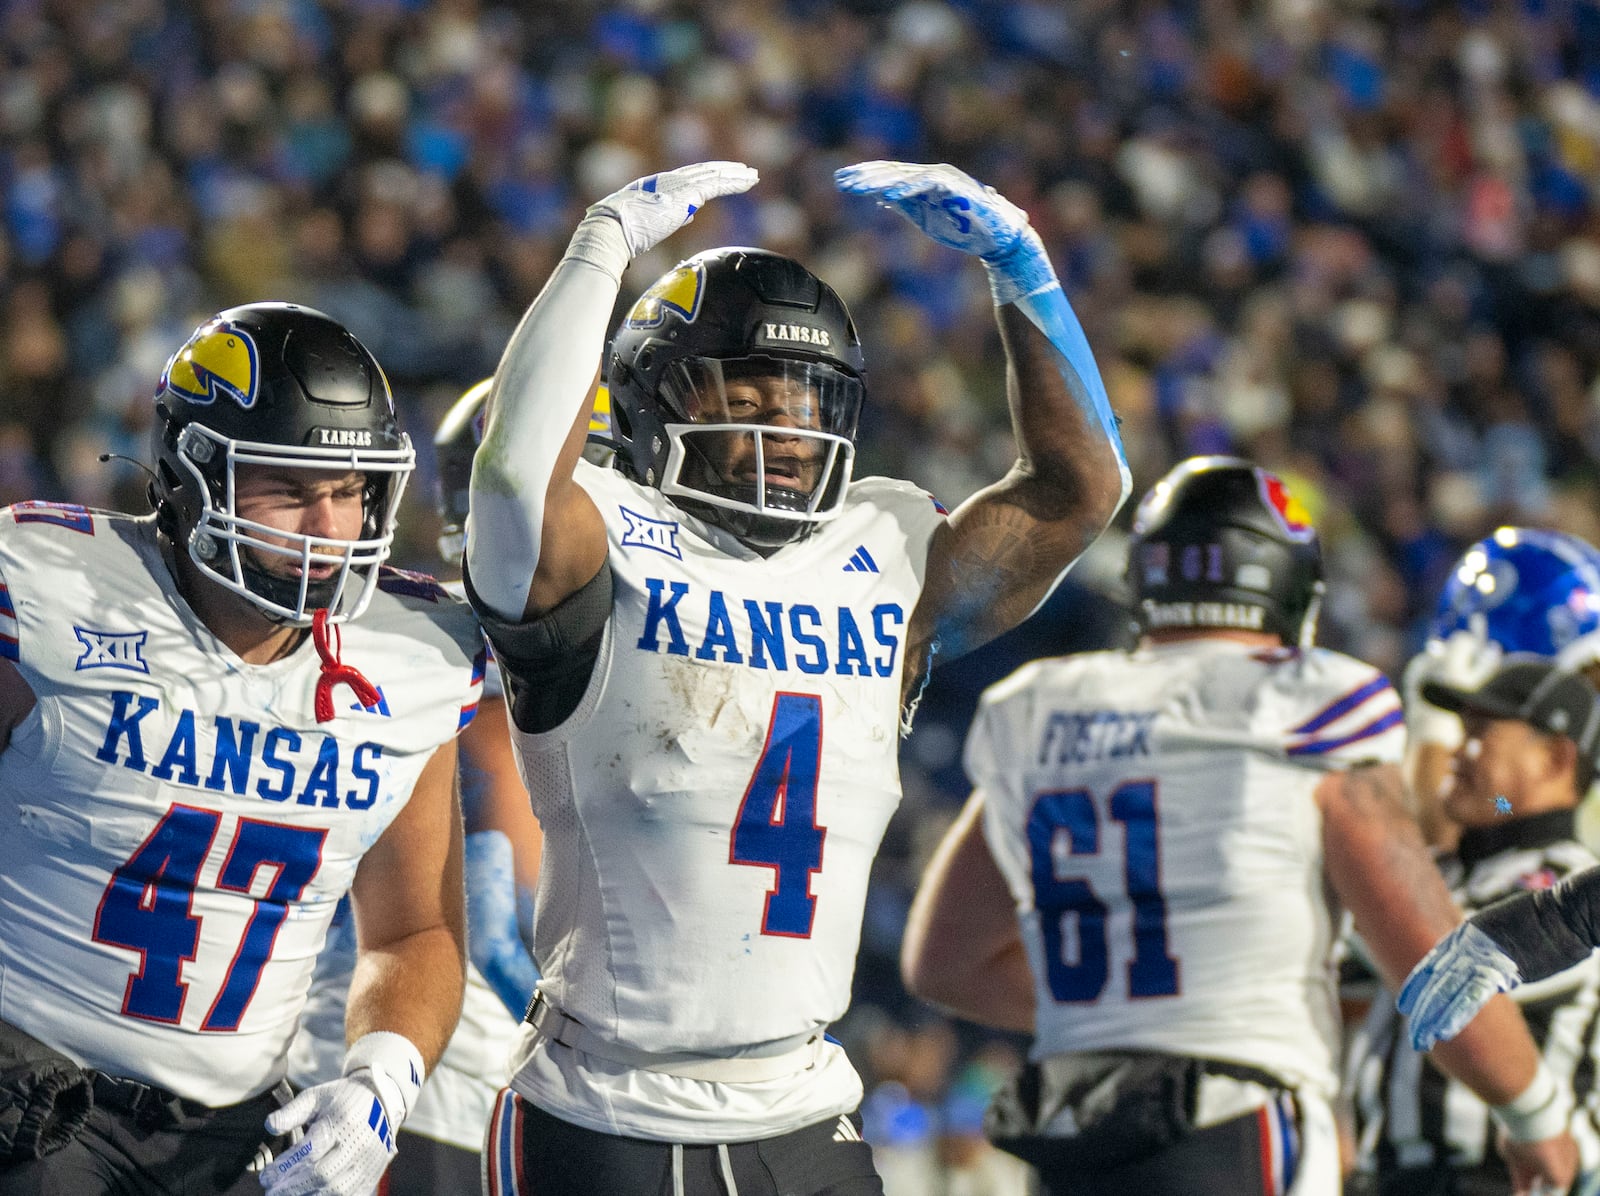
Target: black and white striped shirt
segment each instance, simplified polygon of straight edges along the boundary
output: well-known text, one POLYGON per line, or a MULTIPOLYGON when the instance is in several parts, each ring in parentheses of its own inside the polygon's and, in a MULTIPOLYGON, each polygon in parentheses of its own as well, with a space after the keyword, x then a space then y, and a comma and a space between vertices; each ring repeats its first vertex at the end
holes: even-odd
MULTIPOLYGON (((1448 1166, 1496 1181, 1508 1174, 1493 1147, 1494 1131, 1486 1106, 1463 1084, 1448 1077, 1412 1048, 1391 993, 1380 992, 1366 1021, 1350 1040, 1344 1081, 1356 1113, 1360 1171, 1386 1177, 1401 1171, 1448 1166)), ((1573 811, 1556 811, 1467 830, 1456 854, 1441 860, 1441 868, 1458 903, 1469 913, 1518 892, 1549 887, 1571 874, 1597 865, 1596 856, 1575 838, 1573 811)), ((1541 981, 1512 990, 1536 1043, 1556 1077, 1573 1085, 1574 1109, 1571 1131, 1578 1144, 1585 1173, 1600 1166, 1600 1094, 1595 1081, 1600 1055, 1600 954, 1541 981)))

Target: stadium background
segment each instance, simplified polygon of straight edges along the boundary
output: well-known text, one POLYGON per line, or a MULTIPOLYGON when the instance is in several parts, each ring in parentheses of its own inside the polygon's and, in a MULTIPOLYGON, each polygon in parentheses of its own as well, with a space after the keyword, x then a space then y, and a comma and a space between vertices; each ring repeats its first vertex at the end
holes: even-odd
MULTIPOLYGON (((435 570, 431 430, 455 396, 490 371, 514 323, 557 259, 585 204, 639 175, 704 158, 740 158, 762 170, 755 192, 719 201, 629 273, 623 303, 677 258, 713 244, 754 243, 799 257, 843 293, 861 324, 870 373, 858 471, 911 477, 952 506, 1011 461, 998 345, 982 270, 830 184, 835 166, 876 157, 955 162, 1029 210, 1096 349, 1141 490, 1181 455, 1236 450, 1285 473, 1305 497, 1325 538, 1331 584, 1321 639, 1399 675, 1453 556, 1501 521, 1558 527, 1600 543, 1600 4, 1593 0, 1260 0, 856 0, 627 0, 500 7, 468 0, 7 1, 0 4, 0 503, 35 497, 142 510, 139 472, 100 453, 145 457, 149 396, 167 355, 212 310, 251 299, 288 298, 331 312, 366 342, 386 368, 423 460, 409 492, 397 564, 435 570)), ((843 1028, 870 1087, 869 1124, 895 1192, 1002 1196, 1017 1189, 973 1137, 983 1096, 1019 1045, 948 1024, 903 996, 893 966, 900 926, 921 862, 963 795, 958 749, 977 691, 1028 657, 1120 641, 1127 629, 1116 600, 1120 531, 1109 533, 1035 621, 972 658, 938 671, 904 752, 906 803, 887 840, 868 914, 855 1010, 843 1028)))

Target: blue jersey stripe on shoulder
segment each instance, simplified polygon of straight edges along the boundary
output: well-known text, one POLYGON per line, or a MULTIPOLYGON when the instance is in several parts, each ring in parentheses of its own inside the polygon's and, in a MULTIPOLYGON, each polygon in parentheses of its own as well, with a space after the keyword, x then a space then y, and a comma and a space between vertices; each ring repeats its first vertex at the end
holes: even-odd
POLYGON ((1403 712, 1397 707, 1348 735, 1329 740, 1313 741, 1291 746, 1286 750, 1289 756, 1324 754, 1335 751, 1358 741, 1378 735, 1403 721, 1403 712))
POLYGON ((1292 730, 1291 734, 1313 734, 1392 686, 1385 676, 1379 675, 1370 681, 1334 701, 1313 717, 1292 730))
POLYGON ((0 657, 15 661, 20 660, 19 647, 19 640, 15 637, 0 632, 0 657))

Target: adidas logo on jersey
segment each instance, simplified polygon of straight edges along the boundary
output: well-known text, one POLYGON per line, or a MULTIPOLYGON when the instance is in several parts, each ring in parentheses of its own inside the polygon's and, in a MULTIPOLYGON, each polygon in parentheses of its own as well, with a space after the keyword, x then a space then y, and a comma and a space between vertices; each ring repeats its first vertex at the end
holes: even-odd
POLYGON ((880 570, 865 546, 858 546, 848 562, 842 569, 846 572, 880 573, 880 570))
POLYGON ((350 705, 349 709, 353 712, 374 714, 386 718, 393 716, 381 686, 375 686, 378 696, 378 700, 373 706, 364 706, 357 702, 350 705))
POLYGON ((852 1123, 844 1116, 840 1116, 832 1138, 833 1142, 859 1142, 863 1140, 861 1136, 852 1123))

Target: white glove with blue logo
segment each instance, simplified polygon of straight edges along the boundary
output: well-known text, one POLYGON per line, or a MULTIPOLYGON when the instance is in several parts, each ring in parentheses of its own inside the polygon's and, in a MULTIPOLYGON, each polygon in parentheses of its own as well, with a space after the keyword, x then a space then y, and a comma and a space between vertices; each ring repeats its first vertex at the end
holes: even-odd
POLYGON ((371 1196, 395 1152, 395 1135, 419 1095, 425 1068, 419 1050, 403 1035, 381 1031, 364 1035, 348 1050, 342 1078, 306 1089, 266 1118, 267 1132, 278 1136, 303 1128, 305 1136, 264 1168, 260 1178, 265 1191, 277 1196, 371 1196))
POLYGON ((836 185, 845 193, 875 196, 885 206, 896 208, 929 237, 951 248, 979 257, 987 268, 997 306, 1060 286, 1043 245, 1020 208, 962 171, 947 164, 923 164, 892 161, 868 161, 835 171, 836 185))
POLYGON ((650 249, 691 221, 697 210, 710 199, 746 191, 758 182, 758 172, 744 163, 711 160, 640 178, 589 207, 565 255, 586 260, 619 280, 630 259, 650 249), (619 225, 621 237, 614 235, 619 225))
POLYGON ((1427 1051, 1439 1043, 1454 1038, 1496 993, 1508 991, 1522 979, 1517 965, 1499 946, 1494 939, 1470 921, 1465 921, 1433 947, 1409 974, 1396 1003, 1400 1012, 1410 1017, 1410 1037, 1414 1050, 1427 1051))
POLYGON ((1443 640, 1430 639, 1425 646, 1407 665, 1401 678, 1408 735, 1414 742, 1437 745, 1453 751, 1462 743, 1464 735, 1459 716, 1428 703, 1421 693, 1423 684, 1433 682, 1469 691, 1478 689, 1498 670, 1504 654, 1499 644, 1488 637, 1481 627, 1459 629, 1443 640))

